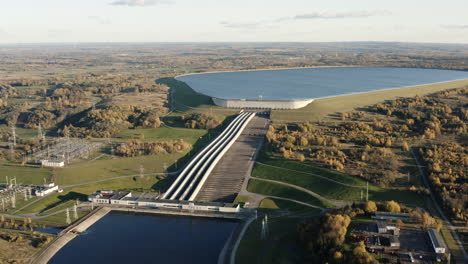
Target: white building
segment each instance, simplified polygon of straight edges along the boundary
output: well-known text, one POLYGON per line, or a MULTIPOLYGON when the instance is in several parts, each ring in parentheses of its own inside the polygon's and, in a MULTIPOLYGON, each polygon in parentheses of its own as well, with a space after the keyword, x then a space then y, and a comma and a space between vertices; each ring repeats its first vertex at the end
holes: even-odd
POLYGON ((41 160, 41 165, 44 167, 64 167, 65 164, 63 160, 62 161, 56 160, 41 160))
POLYGON ((34 189, 36 197, 37 196, 41 196, 39 197, 45 196, 53 192, 58 191, 59 191, 59 186, 54 184, 55 183, 50 183, 52 184, 44 184, 44 186, 39 186, 34 189))

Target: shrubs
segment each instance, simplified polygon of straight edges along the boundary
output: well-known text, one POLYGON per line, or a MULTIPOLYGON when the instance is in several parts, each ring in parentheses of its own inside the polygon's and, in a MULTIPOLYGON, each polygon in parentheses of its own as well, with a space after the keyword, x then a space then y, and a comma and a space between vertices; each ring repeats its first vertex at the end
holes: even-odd
POLYGON ((142 142, 135 140, 133 140, 122 144, 117 147, 114 153, 119 156, 132 157, 144 155, 162 155, 170 153, 179 152, 187 149, 191 147, 191 144, 181 140, 177 141, 161 142, 142 142))
POLYGON ((215 115, 202 113, 190 113, 192 114, 181 116, 181 119, 185 122, 185 126, 186 128, 199 129, 212 129, 217 127, 221 125, 221 121, 215 115))
POLYGON ((136 128, 140 127, 147 128, 155 128, 160 127, 162 123, 159 118, 159 113, 157 110, 131 106, 111 106, 103 108, 87 111, 85 116, 73 125, 63 126, 65 127, 58 132, 64 136, 81 137, 109 137, 127 128, 136 128))

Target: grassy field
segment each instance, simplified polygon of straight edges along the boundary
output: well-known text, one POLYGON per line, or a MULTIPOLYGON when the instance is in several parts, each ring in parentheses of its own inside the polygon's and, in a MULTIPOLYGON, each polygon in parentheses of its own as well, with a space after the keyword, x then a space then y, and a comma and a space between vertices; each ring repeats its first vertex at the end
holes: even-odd
POLYGON ((292 122, 315 121, 323 121, 336 119, 335 113, 348 112, 358 108, 401 97, 410 97, 418 95, 424 95, 443 90, 462 87, 468 84, 468 80, 462 80, 460 81, 456 81, 410 87, 365 93, 339 96, 327 98, 319 99, 316 100, 307 106, 303 108, 295 110, 276 110, 272 111, 271 118, 274 122, 292 122))
MULTIPOLYGON (((58 214, 40 219, 33 221, 36 223, 48 225, 58 226, 62 226, 64 227, 68 225, 66 222, 66 212, 63 212, 58 214)), ((78 212, 78 219, 75 220, 72 213, 70 213, 70 217, 72 221, 73 222, 74 222, 85 216, 90 213, 88 212, 90 211, 85 211, 81 212, 78 212)))
POLYGON ((63 206, 64 203, 70 203, 70 208, 72 204, 67 201, 76 201, 74 200, 86 201, 88 195, 98 190, 128 190, 149 191, 153 191, 159 188, 157 184, 160 180, 154 176, 148 176, 140 177, 138 176, 134 178, 125 178, 113 180, 70 188, 65 188, 63 193, 54 193, 49 195, 37 202, 17 213, 20 214, 25 214, 38 212, 42 210, 47 210, 51 209, 47 214, 51 212, 66 208, 68 206, 63 206), (59 206, 59 209, 54 207, 59 206))
POLYGON ((248 191, 265 195, 275 196, 279 197, 292 199, 296 200, 320 207, 325 208, 329 208, 333 206, 316 198, 304 192, 297 190, 293 188, 274 183, 265 182, 253 179, 251 179, 247 187, 248 191))
POLYGON ((154 173, 162 173, 164 170, 164 163, 168 167, 173 166, 175 162, 186 154, 188 152, 182 152, 180 153, 176 153, 158 156, 145 156, 129 158, 121 158, 102 160, 89 161, 63 168, 56 169, 57 181, 57 185, 70 185, 90 182, 103 179, 128 175, 140 174, 140 165, 143 166, 145 174, 154 173))
POLYGON ((272 263, 304 263, 304 257, 302 249, 298 242, 297 231, 297 225, 303 220, 300 218, 294 218, 280 217, 276 218, 270 217, 269 220, 267 237, 263 240, 261 238, 261 218, 259 218, 250 224, 239 246, 236 257, 236 263, 242 264, 247 263, 271 264, 272 263))
MULTIPOLYGON (((362 179, 328 169, 318 167, 314 165, 291 160, 287 160, 263 156, 260 162, 277 167, 272 167, 257 163, 252 173, 253 176, 263 178, 275 180, 296 185, 310 190, 326 198, 338 200, 359 201, 361 198, 361 189, 365 198, 365 188, 366 182, 362 179), (320 176, 342 183, 355 186, 363 186, 363 188, 346 186, 335 182, 324 179, 318 176, 320 176)), ((369 200, 382 201, 394 200, 398 202, 419 206, 427 208, 428 197, 423 196, 411 191, 395 189, 385 189, 369 184, 369 200)))
POLYGON ((204 129, 198 129, 176 128, 161 127, 159 128, 129 129, 126 129, 117 134, 114 138, 118 140, 139 139, 143 141, 171 141, 178 140, 182 139, 187 142, 193 144, 207 133, 208 131, 204 129), (144 138, 140 139, 140 135, 144 135, 144 138))
POLYGON ((313 208, 306 206, 293 202, 285 200, 275 199, 271 199, 267 198, 267 199, 262 200, 259 206, 259 208, 266 209, 270 209, 274 210, 281 209, 290 211, 294 216, 308 216, 318 214, 322 211, 321 210, 316 208, 313 208))
MULTIPOLYGON (((16 127, 16 133, 19 138, 28 138, 37 137, 38 133, 38 131, 34 129, 16 127)), ((11 130, 11 128, 6 125, 2 124, 1 126, 0 124, 0 129, 5 130, 11 130)), ((48 130, 43 130, 47 133, 48 130)))
POLYGON ((17 164, 1 161, 0 164, 0 182, 5 182, 6 176, 11 177, 17 177, 17 184, 35 184, 39 185, 44 183, 44 177, 48 181, 50 181, 51 175, 51 169, 47 168, 37 168, 33 167, 21 166, 17 164))

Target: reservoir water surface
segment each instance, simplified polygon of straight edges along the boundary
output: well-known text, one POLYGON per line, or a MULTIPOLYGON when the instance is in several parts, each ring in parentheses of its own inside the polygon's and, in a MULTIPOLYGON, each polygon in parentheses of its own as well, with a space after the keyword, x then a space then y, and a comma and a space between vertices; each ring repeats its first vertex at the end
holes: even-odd
POLYGON ((177 77, 176 79, 186 83, 197 92, 213 97, 224 99, 248 99, 255 100, 262 96, 262 100, 292 100, 313 99, 348 94, 403 87, 465 79, 468 79, 468 72, 464 71, 410 68, 372 67, 327 67, 325 68, 309 68, 274 70, 268 70, 196 74, 177 77))
POLYGON ((227 240, 238 224, 236 221, 212 218, 183 217, 163 215, 130 214, 112 211, 93 225, 85 232, 81 234, 66 245, 53 257, 49 263, 65 263, 69 264, 78 263, 110 263, 114 264, 125 263, 185 263, 217 263, 218 257, 227 240))

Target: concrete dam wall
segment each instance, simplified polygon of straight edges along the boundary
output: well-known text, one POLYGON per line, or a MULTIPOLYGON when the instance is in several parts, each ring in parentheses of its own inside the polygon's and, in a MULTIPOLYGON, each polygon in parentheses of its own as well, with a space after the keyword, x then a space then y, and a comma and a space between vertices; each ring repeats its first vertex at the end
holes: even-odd
POLYGON ((306 106, 311 103, 315 99, 297 100, 287 100, 283 101, 265 100, 255 100, 233 99, 224 99, 212 97, 213 102, 218 106, 228 108, 235 108, 250 109, 248 108, 257 109, 278 109, 276 110, 285 109, 298 109, 306 106))

